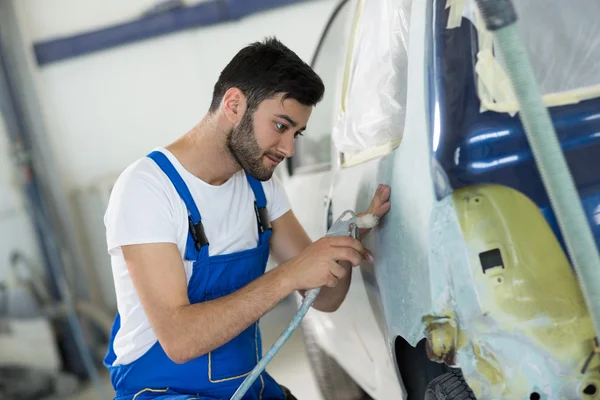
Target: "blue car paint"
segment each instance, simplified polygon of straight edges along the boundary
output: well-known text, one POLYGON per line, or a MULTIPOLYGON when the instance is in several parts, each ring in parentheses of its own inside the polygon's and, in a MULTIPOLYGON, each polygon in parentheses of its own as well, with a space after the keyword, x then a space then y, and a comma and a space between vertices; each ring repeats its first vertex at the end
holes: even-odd
MULTIPOLYGON (((461 27, 453 29, 446 29, 449 12, 441 1, 435 1, 433 28, 432 65, 429 76, 430 92, 430 138, 433 156, 445 174, 446 180, 454 190, 469 186, 483 184, 497 184, 513 188, 528 196, 540 209, 564 249, 564 242, 520 120, 517 115, 512 117, 508 114, 489 111, 480 113, 480 101, 477 94, 474 68, 477 50, 477 37, 476 30, 469 20, 463 18, 461 27)), ((600 97, 571 105, 556 107, 549 110, 596 241, 598 248, 600 240, 600 97)), ((439 200, 447 192, 436 187, 439 200)))

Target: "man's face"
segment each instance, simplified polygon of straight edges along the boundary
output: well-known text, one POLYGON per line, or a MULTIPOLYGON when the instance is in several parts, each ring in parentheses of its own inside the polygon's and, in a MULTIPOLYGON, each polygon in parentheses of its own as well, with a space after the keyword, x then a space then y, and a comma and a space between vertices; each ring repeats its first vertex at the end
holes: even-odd
POLYGON ((305 129, 313 107, 305 106, 293 99, 287 99, 282 102, 283 93, 270 99, 263 100, 254 113, 246 112, 239 124, 228 133, 227 142, 228 149, 236 162, 253 177, 261 181, 269 180, 280 162, 294 154, 294 140, 305 129))

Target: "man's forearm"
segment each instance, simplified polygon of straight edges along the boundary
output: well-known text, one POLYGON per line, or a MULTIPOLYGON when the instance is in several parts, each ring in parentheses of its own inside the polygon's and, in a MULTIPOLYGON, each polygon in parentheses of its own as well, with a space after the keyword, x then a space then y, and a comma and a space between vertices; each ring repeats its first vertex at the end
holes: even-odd
POLYGON ((170 349, 165 348, 168 355, 177 362, 185 362, 206 354, 228 342, 255 322, 287 296, 294 291, 285 278, 285 269, 276 268, 237 291, 229 295, 210 301, 183 306, 173 316, 173 324, 170 349))

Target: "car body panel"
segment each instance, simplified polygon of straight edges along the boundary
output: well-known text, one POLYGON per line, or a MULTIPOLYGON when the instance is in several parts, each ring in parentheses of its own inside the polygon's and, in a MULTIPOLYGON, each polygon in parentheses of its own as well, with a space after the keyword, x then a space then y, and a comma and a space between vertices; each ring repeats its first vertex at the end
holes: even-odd
MULTIPOLYGON (((323 173, 293 174, 285 179, 285 186, 298 218, 314 240, 325 235, 329 222, 348 209, 365 211, 379 183, 391 186, 391 210, 362 242, 375 256, 375 265, 363 264, 353 270, 351 287, 343 304, 334 314, 310 310, 306 318, 315 329, 318 346, 331 355, 374 400, 407 397, 397 363, 394 343, 399 336, 414 347, 425 337, 433 348, 432 359, 462 368, 479 395, 528 397, 531 391, 570 398, 582 390, 581 385, 598 381, 598 362, 588 363, 585 377, 572 375, 581 367, 582 355, 593 350, 586 311, 579 300, 561 309, 546 306, 554 300, 530 286, 535 275, 512 279, 508 289, 490 289, 488 276, 480 264, 479 254, 490 246, 540 274, 543 269, 523 247, 511 245, 511 240, 527 240, 517 232, 519 216, 527 215, 556 255, 553 260, 561 260, 564 244, 519 118, 506 114, 480 110, 473 67, 477 44, 476 31, 467 19, 454 29, 446 29, 449 12, 444 0, 412 3, 410 26, 405 125, 398 148, 345 165, 332 144, 332 167, 323 173), (518 314, 523 327, 529 324, 564 333, 561 340, 572 338, 570 357, 561 352, 555 337, 524 328, 508 339, 503 329, 518 314), (504 307, 494 293, 513 293, 525 278, 534 302, 524 315, 520 306, 504 307), (477 193, 499 207, 496 215, 491 210, 485 215, 472 212, 462 204, 477 193), (518 362, 522 379, 514 380, 497 360, 518 362), (492 314, 487 338, 476 326, 486 307, 492 314), (493 229, 477 229, 469 214, 492 225, 493 229), (579 316, 571 322, 563 317, 570 312, 579 316), (440 351, 439 345, 451 345, 451 351, 440 351), (485 232, 485 241, 471 232, 485 232), (557 381, 551 384, 543 381, 549 377, 557 381), (544 370, 535 366, 546 362, 544 370), (560 246, 553 247, 552 236, 560 246), (489 184, 502 190, 489 189, 489 184), (505 194, 512 190, 519 195, 505 194)), ((600 98, 550 109, 597 243, 600 238, 600 175, 594 166, 600 154, 600 98)), ((569 284, 553 291, 562 298, 581 299, 576 280, 568 262, 558 262, 548 269, 549 275, 569 284)), ((334 90, 343 92, 340 81, 334 90)))
POLYGON ((345 209, 362 210, 367 208, 378 183, 385 183, 393 187, 391 198, 394 207, 379 226, 368 235, 363 244, 373 251, 376 261, 375 267, 365 264, 353 270, 351 290, 338 312, 327 314, 312 310, 307 315, 313 325, 318 325, 317 338, 321 347, 333 356, 372 397, 378 399, 402 398, 403 388, 395 362, 394 341, 397 336, 406 337, 413 345, 423 338, 421 316, 430 310, 431 297, 427 287, 424 291, 420 282, 429 282, 427 263, 429 214, 435 198, 433 186, 420 183, 430 181, 430 146, 427 134, 428 122, 424 87, 427 83, 426 60, 422 57, 426 43, 426 25, 428 7, 414 7, 411 19, 411 52, 415 61, 408 66, 412 82, 408 92, 411 99, 407 110, 405 134, 399 147, 390 154, 349 168, 342 168, 339 162, 333 164, 328 190, 323 186, 327 174, 314 174, 309 187, 302 185, 309 180, 300 173, 285 179, 285 186, 294 208, 299 220, 310 232, 312 238, 316 239, 325 235, 327 215, 322 199, 329 192, 333 216, 340 215, 345 209), (394 290, 378 291, 380 287, 386 288, 394 281, 394 290), (380 249, 398 249, 398 252, 382 251, 380 249), (416 306, 397 307, 409 303, 416 306))
MULTIPOLYGON (((563 241, 522 125, 518 116, 495 112, 480 112, 480 103, 475 85, 476 79, 473 60, 477 52, 477 41, 476 30, 467 19, 463 19, 461 27, 453 29, 445 29, 448 14, 443 4, 437 1, 434 13, 432 51, 433 66, 429 71, 430 93, 429 98, 431 110, 440 110, 429 115, 432 120, 439 114, 438 130, 430 130, 433 156, 446 175, 448 183, 454 191, 470 185, 493 183, 504 185, 518 190, 534 201, 543 212, 559 240, 563 241)), ((600 151, 600 97, 569 105, 550 108, 550 114, 570 169, 581 196, 587 216, 597 243, 600 243, 600 225, 598 219, 600 212, 600 175, 594 167, 600 151)))

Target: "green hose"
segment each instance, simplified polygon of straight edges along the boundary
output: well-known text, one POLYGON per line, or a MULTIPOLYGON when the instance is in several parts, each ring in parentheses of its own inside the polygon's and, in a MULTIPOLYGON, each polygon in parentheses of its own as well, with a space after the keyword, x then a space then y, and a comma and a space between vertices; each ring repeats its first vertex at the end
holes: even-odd
POLYGON ((488 29, 493 32, 495 43, 503 57, 508 75, 520 106, 520 118, 524 126, 538 168, 555 213, 590 313, 597 335, 600 331, 600 257, 577 190, 567 164, 548 111, 543 103, 539 88, 528 56, 516 26, 516 14, 511 0, 477 0, 488 29))

